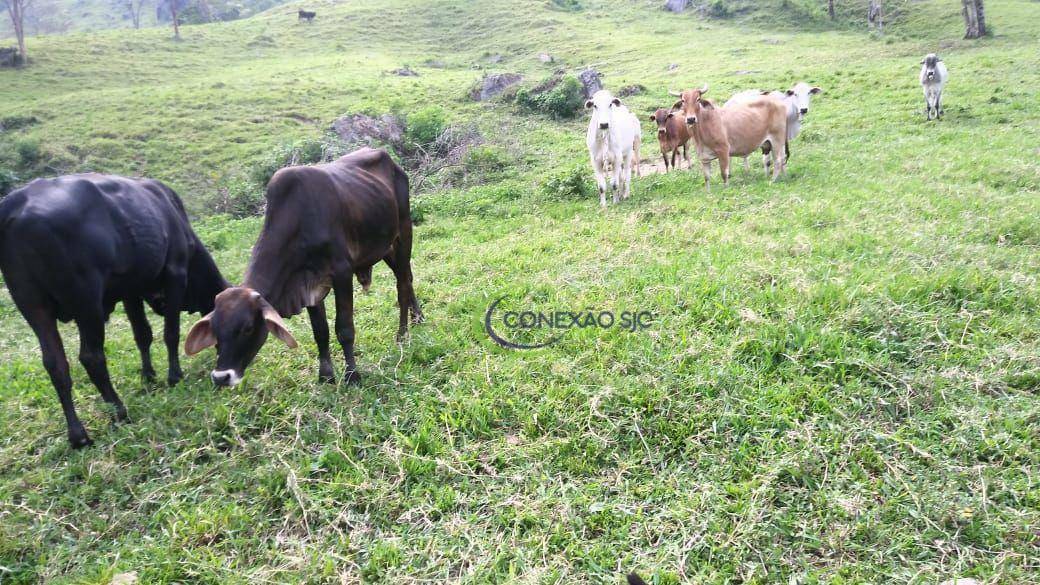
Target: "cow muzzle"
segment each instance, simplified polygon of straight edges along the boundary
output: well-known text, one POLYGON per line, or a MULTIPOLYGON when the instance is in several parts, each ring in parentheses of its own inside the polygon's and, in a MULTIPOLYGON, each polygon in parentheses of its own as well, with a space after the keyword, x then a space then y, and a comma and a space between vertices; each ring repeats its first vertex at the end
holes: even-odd
POLYGON ((211 374, 211 378, 214 384, 219 387, 232 387, 238 384, 241 380, 241 378, 236 371, 232 369, 226 370, 214 370, 211 374))
POLYGON ((599 129, 604 130, 608 129, 609 127, 609 123, 600 123, 599 125, 599 129))
POLYGON ((659 128, 657 132, 658 132, 659 135, 662 135, 666 133, 666 129, 663 128, 659 128))
POLYGON ((692 116, 688 116, 687 118, 686 116, 686 121, 687 125, 692 125, 697 123, 697 118, 692 116))
POLYGON ((802 108, 799 110, 799 114, 803 116, 807 114, 808 110, 808 108, 802 108))

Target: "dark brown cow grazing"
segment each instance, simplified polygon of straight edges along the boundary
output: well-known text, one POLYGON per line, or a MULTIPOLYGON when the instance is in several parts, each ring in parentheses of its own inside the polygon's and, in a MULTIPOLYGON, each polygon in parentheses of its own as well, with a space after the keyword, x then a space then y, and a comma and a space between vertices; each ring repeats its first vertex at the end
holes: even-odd
POLYGON ((74 409, 69 366, 56 322, 75 320, 80 334, 80 361, 105 401, 114 406, 116 421, 126 420, 127 412, 110 381, 104 349, 104 324, 118 302, 123 302, 141 356, 143 376, 150 381, 155 375, 150 356, 152 333, 142 305, 147 303, 165 318, 164 337, 169 359, 168 384, 176 384, 182 376, 178 358, 179 312, 211 312, 215 295, 227 286, 206 249, 192 230, 179 197, 158 181, 89 174, 34 180, 0 201, 0 266, 12 298, 39 340, 44 365, 58 394, 66 417, 69 442, 75 449, 92 443, 74 409))
POLYGON ((227 289, 216 297, 214 310, 193 326, 185 342, 185 350, 190 356, 216 343, 218 356, 212 382, 222 387, 237 384, 271 332, 292 348, 297 343, 281 321, 307 308, 319 354, 319 381, 334 382, 334 371, 329 354, 329 330, 323 301, 331 288, 335 293, 335 331, 345 353, 347 383, 360 382, 354 357, 353 278, 356 274, 363 284, 370 282, 371 267, 382 259, 395 273, 400 311, 398 339, 407 333, 409 310, 415 323, 421 321, 422 314, 413 289, 411 267, 412 227, 407 176, 385 151, 365 148, 327 164, 284 168, 273 175, 266 189, 267 207, 263 226, 241 285, 227 289))
POLYGON ((676 168, 676 159, 680 146, 683 150, 682 155, 689 168, 690 162, 688 147, 690 136, 687 126, 683 120, 673 112, 666 109, 660 108, 650 115, 650 120, 657 124, 657 136, 665 166, 665 171, 669 171, 669 153, 671 154, 670 165, 672 169, 676 168))
POLYGON ((305 20, 311 23, 316 16, 316 12, 312 11, 298 10, 298 20, 305 20))

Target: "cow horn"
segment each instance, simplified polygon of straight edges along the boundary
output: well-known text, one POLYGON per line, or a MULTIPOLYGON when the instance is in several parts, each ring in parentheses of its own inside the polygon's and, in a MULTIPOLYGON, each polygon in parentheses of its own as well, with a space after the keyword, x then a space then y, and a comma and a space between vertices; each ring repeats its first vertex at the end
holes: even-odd
POLYGON ((668 94, 671 96, 677 97, 681 97, 682 96, 681 92, 677 92, 675 91, 669 90, 668 94))
POLYGON ((700 89, 700 93, 703 94, 707 92, 709 87, 707 83, 705 83, 703 87, 703 88, 700 89))

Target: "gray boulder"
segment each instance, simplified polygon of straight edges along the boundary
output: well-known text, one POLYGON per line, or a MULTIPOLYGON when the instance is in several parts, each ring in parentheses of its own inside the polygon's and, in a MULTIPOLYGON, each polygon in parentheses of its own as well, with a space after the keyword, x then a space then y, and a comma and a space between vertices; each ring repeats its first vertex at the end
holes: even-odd
POLYGON ((582 83, 584 96, 588 99, 595 93, 603 88, 602 85, 602 75, 594 69, 590 68, 587 68, 578 74, 578 80, 582 83))
POLYGON ((345 144, 374 146, 380 144, 395 146, 401 144, 403 139, 404 126, 398 118, 388 113, 378 118, 360 114, 350 114, 334 120, 331 129, 345 144))
POLYGON ((497 73, 485 75, 470 92, 471 99, 478 101, 486 101, 502 93, 510 87, 522 81, 523 76, 516 73, 497 73))
POLYGON ((675 13, 680 13, 684 11, 690 4, 690 0, 667 0, 665 3, 664 8, 669 11, 675 13))

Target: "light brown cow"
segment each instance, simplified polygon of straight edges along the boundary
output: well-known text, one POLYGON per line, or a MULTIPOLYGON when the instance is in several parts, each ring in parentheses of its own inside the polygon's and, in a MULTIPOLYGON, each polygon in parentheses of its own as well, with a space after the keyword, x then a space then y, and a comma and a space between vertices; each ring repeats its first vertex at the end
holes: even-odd
POLYGON ((684 121, 675 113, 660 107, 648 118, 657 125, 657 136, 665 166, 665 172, 669 171, 669 167, 676 168, 676 159, 680 149, 689 169, 690 159, 688 149, 688 143, 690 139, 689 131, 684 121), (669 161, 669 152, 671 156, 669 161))
POLYGON ((704 172, 706 188, 710 189, 710 162, 718 158, 724 184, 728 183, 730 156, 744 157, 755 151, 767 141, 771 143, 771 152, 773 159, 773 181, 785 170, 786 122, 786 108, 780 100, 769 96, 763 96, 723 108, 702 97, 707 90, 707 85, 700 89, 686 90, 680 94, 680 100, 673 105, 673 109, 683 113, 704 172))

